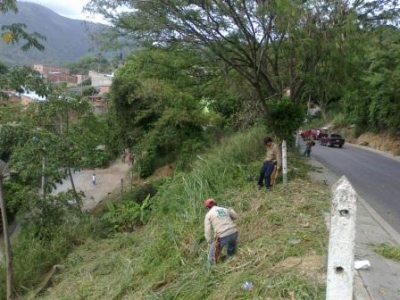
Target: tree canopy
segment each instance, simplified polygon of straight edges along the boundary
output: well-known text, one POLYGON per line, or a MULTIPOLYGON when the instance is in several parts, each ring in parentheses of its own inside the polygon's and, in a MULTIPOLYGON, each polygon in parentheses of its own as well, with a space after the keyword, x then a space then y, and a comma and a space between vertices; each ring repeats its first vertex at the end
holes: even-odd
POLYGON ((344 64, 356 36, 362 31, 385 22, 396 22, 399 10, 397 1, 388 2, 363 0, 351 1, 328 1, 324 0, 304 1, 235 1, 231 0, 223 1, 214 0, 194 1, 112 1, 92 0, 85 8, 90 11, 102 14, 113 24, 118 36, 128 36, 144 45, 156 45, 182 43, 197 49, 203 50, 205 54, 218 61, 228 70, 233 69, 254 89, 254 97, 247 99, 255 109, 262 112, 273 129, 276 125, 266 103, 272 100, 281 98, 287 93, 293 102, 300 104, 312 89, 310 85, 329 85, 329 82, 310 80, 322 75, 318 70, 326 68, 329 59, 329 68, 334 67, 334 72, 339 70, 344 64))

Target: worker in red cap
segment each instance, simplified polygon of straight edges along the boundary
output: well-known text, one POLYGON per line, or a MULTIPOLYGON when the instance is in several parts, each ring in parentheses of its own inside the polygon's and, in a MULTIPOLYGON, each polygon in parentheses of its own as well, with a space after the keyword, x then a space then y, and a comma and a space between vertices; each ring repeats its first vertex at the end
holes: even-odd
POLYGON ((211 198, 204 201, 204 205, 208 211, 205 217, 204 222, 205 237, 209 247, 208 261, 212 264, 217 263, 221 252, 224 247, 227 246, 227 257, 229 257, 236 253, 238 233, 235 223, 233 221, 237 218, 236 212, 232 209, 218 206, 216 202, 213 198, 211 198))

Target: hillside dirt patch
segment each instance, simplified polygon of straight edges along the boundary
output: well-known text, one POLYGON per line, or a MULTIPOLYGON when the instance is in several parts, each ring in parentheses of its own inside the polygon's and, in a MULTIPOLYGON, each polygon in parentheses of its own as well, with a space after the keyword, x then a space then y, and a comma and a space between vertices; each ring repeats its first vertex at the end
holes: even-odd
POLYGON ((355 139, 355 143, 362 146, 367 146, 379 150, 387 152, 397 156, 400 155, 400 137, 396 137, 386 133, 382 134, 365 133, 355 139))
POLYGON ((319 283, 323 283, 326 281, 325 258, 319 255, 311 255, 303 257, 289 257, 281 262, 275 265, 272 269, 292 269, 294 268, 300 270, 301 274, 310 279, 315 280, 319 283))

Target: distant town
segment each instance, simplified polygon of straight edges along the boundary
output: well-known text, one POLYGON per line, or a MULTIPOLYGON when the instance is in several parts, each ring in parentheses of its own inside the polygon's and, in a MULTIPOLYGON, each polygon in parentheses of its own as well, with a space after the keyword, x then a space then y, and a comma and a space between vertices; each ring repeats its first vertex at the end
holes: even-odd
MULTIPOLYGON (((33 69, 41 74, 41 76, 49 82, 56 83, 66 83, 68 87, 82 93, 84 87, 83 83, 89 80, 95 92, 87 97, 91 102, 95 114, 103 114, 107 109, 104 97, 109 91, 114 74, 106 74, 93 71, 89 71, 87 76, 79 74, 75 75, 71 75, 69 69, 61 67, 39 64, 34 64, 33 69)), ((26 106, 33 101, 41 101, 46 99, 33 92, 26 92, 21 94, 9 91, 10 101, 16 102, 20 102, 22 106, 26 106)))

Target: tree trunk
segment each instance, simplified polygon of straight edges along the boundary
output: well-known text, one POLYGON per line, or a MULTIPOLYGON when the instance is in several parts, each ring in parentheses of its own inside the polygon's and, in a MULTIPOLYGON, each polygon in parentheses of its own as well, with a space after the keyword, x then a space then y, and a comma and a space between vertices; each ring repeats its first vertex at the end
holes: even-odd
POLYGON ((83 205, 81 200, 76 190, 76 189, 73 178, 71 169, 72 168, 68 167, 68 173, 71 183, 72 188, 76 203, 77 203, 80 211, 83 212, 83 205))
POLYGON ((46 158, 44 153, 44 149, 42 152, 42 176, 41 183, 42 197, 43 201, 45 200, 46 190, 45 192, 46 180, 45 174, 46 158))
POLYGON ((9 235, 7 215, 5 202, 3 196, 3 174, 0 174, 0 204, 1 214, 3 225, 3 230, 5 249, 6 268, 7 276, 7 294, 6 299, 9 300, 13 299, 13 278, 12 265, 11 248, 9 235))

